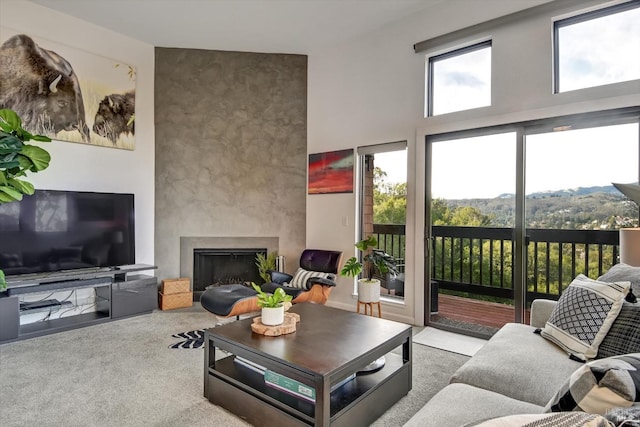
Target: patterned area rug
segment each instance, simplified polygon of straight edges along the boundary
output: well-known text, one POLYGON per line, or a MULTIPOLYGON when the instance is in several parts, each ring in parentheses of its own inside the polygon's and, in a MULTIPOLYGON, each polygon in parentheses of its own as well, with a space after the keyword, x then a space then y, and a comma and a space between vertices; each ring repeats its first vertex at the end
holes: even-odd
POLYGON ((203 348, 204 340, 204 329, 195 330, 173 334, 172 333, 172 337, 181 339, 181 341, 177 343, 170 345, 169 348, 178 349, 194 349, 203 348))

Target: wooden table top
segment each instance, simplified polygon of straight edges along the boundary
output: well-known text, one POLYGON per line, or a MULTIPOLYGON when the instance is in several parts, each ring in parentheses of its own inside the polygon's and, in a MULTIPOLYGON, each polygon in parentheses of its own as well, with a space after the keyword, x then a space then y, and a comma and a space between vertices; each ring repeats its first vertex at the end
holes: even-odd
POLYGON ((289 311, 299 314, 301 319, 294 333, 273 337, 261 335, 251 331, 252 319, 241 320, 213 328, 209 330, 215 343, 216 339, 223 340, 250 351, 259 353, 282 361, 289 365, 299 367, 321 375, 327 375, 364 356, 392 340, 397 340, 397 345, 401 344, 404 338, 411 335, 411 326, 403 323, 373 317, 311 303, 295 304, 289 311))

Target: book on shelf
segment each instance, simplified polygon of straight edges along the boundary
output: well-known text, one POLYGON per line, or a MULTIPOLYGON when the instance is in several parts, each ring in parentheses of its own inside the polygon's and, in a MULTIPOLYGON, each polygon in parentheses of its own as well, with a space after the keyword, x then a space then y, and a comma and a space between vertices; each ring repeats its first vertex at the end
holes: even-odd
POLYGON ((308 401, 314 403, 316 398, 316 392, 314 388, 295 380, 275 372, 268 370, 266 370, 264 374, 264 379, 266 385, 283 391, 308 401))
MULTIPOLYGON (((293 395, 311 402, 315 402, 316 398, 316 390, 312 387, 280 374, 266 369, 264 373, 265 385, 276 388, 293 395)), ((330 390, 332 392, 355 378, 356 374, 354 373, 333 385, 330 390)))

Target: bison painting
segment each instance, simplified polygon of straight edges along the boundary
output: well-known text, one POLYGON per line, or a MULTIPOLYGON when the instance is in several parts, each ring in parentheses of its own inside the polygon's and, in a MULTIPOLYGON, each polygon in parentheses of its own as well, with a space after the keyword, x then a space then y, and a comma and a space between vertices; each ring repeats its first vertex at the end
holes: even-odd
POLYGON ((0 108, 11 108, 23 119, 23 127, 30 132, 54 137, 59 131, 79 131, 84 142, 90 142, 90 134, 86 121, 84 104, 78 78, 69 62, 55 52, 41 48, 27 35, 15 35, 4 42, 0 47, 0 108))
POLYGON ((135 101, 135 95, 132 90, 123 94, 112 94, 107 96, 100 102, 99 107, 94 119, 93 131, 99 135, 109 139, 114 145, 119 135, 129 133, 134 135, 135 101))

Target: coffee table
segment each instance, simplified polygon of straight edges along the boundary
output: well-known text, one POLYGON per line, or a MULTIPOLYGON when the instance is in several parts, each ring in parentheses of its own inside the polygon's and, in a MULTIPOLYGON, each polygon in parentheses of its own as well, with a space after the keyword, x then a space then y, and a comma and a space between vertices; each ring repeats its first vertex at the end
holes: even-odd
POLYGON ((283 426, 313 425, 320 426, 348 426, 369 425, 412 389, 412 329, 409 325, 310 303, 293 305, 290 311, 300 314, 301 320, 294 333, 273 337, 253 333, 250 326, 253 319, 240 320, 205 331, 204 384, 204 395, 209 401, 226 409, 254 425, 283 426), (293 395, 265 383, 264 369, 303 385, 306 390, 315 391, 315 401, 293 395), (382 369, 369 373, 357 373, 363 368, 384 355, 386 362, 382 369), (356 374, 355 378, 339 384, 356 374))

